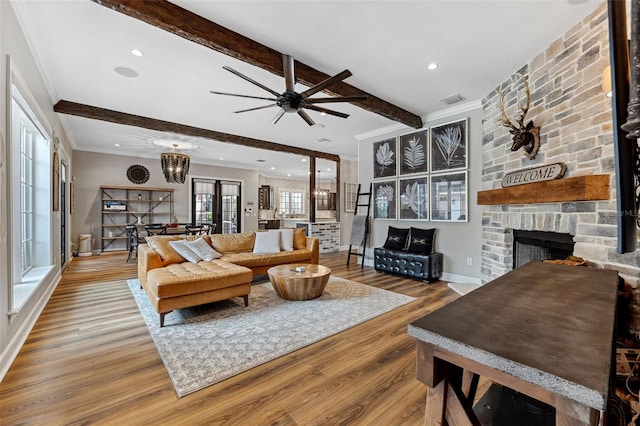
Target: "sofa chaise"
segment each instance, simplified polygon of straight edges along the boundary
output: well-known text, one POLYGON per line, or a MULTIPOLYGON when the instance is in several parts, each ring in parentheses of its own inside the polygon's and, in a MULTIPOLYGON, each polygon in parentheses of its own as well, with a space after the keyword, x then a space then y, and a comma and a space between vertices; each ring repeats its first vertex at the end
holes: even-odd
POLYGON ((231 234, 214 234, 197 237, 189 236, 173 236, 167 235, 147 237, 146 244, 139 245, 138 276, 141 285, 155 309, 160 314, 160 327, 164 326, 164 316, 175 309, 190 307, 234 297, 243 297, 246 307, 251 289, 251 283, 255 275, 264 275, 271 266, 292 263, 303 263, 318 264, 319 244, 318 238, 306 236, 303 228, 287 230, 274 230, 267 232, 231 234), (185 245, 190 251, 184 250, 185 245))

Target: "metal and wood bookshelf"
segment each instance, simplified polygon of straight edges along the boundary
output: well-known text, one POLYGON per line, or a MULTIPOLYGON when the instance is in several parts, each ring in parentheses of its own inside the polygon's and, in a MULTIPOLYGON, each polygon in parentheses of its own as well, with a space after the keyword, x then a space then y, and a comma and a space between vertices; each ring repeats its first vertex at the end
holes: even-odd
POLYGON ((174 188, 160 188, 111 185, 104 185, 100 187, 101 193, 101 208, 102 218, 101 247, 102 251, 109 251, 126 250, 127 236, 125 229, 126 225, 135 224, 141 227, 146 224, 159 223, 172 223, 174 216, 174 188))

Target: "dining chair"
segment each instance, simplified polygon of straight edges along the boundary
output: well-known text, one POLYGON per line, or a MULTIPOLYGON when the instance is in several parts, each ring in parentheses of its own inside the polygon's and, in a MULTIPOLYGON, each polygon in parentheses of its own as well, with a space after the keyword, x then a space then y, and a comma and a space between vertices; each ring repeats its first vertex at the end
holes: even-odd
POLYGON ((186 224, 185 229, 187 235, 205 235, 206 233, 205 226, 203 225, 187 225, 186 224))
POLYGON ((138 253, 139 237, 137 227, 134 225, 127 225, 125 228, 127 236, 127 245, 128 253, 127 264, 130 260, 133 252, 135 249, 135 259, 137 264, 138 258, 138 253))
POLYGON ((202 223, 203 227, 203 235, 210 235, 215 232, 216 225, 215 223, 202 223))
POLYGON ((156 235, 166 235, 167 233, 167 229, 166 225, 158 224, 153 224, 149 225, 144 226, 147 233, 147 235, 151 236, 156 235))

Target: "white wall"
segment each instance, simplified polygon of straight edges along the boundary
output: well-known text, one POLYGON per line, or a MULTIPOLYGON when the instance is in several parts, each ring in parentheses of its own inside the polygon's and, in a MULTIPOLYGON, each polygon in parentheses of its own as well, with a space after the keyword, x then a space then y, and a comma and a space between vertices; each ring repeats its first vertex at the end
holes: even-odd
MULTIPOLYGON (((435 118, 423 117, 425 128, 469 117, 468 146, 469 165, 468 174, 468 222, 440 222, 397 220, 372 220, 373 224, 366 255, 368 265, 373 263, 373 248, 382 246, 385 242, 389 226, 404 228, 414 227, 421 228, 436 228, 436 251, 443 253, 443 280, 463 282, 480 282, 480 268, 482 236, 482 210, 476 205, 476 194, 481 188, 482 156, 482 123, 483 113, 479 103, 465 106, 440 113, 435 118), (471 258, 472 265, 467 265, 467 258, 471 258)), ((415 129, 394 126, 389 130, 382 130, 370 133, 360 138, 358 170, 359 181, 366 190, 373 179, 373 143, 410 132, 415 129)))
MULTIPOLYGON (((10 262, 11 248, 8 244, 10 233, 8 217, 10 193, 10 187, 8 166, 9 150, 7 114, 8 93, 6 85, 9 77, 6 72, 8 55, 26 84, 38 107, 43 113, 50 132, 53 128, 61 144, 59 150, 61 157, 68 159, 67 153, 72 151, 57 115, 53 110, 53 103, 39 69, 21 27, 25 23, 19 23, 12 8, 15 4, 0 0, 0 133, 5 143, 0 148, 0 211, 0 381, 5 374, 41 312, 60 278, 60 212, 51 212, 51 226, 52 232, 50 240, 54 270, 32 295, 16 315, 9 316, 9 287, 11 280, 10 262)), ((71 258, 69 249, 67 259, 71 258)), ((50 155, 54 155, 51 147, 50 155)))
POLYGON ((179 222, 190 222, 190 178, 228 179, 242 182, 242 211, 244 212, 248 202, 253 202, 253 214, 242 216, 241 229, 244 233, 257 230, 257 205, 258 173, 254 170, 218 167, 190 163, 190 172, 184 184, 170 184, 165 181, 160 165, 160 158, 154 159, 79 151, 75 151, 73 155, 74 170, 73 179, 75 194, 75 209, 72 218, 72 239, 76 242, 79 234, 91 233, 93 237, 92 247, 94 252, 99 252, 101 245, 102 198, 100 185, 114 185, 137 186, 128 180, 126 172, 129 167, 136 164, 145 166, 150 172, 149 181, 139 187, 174 188, 174 210, 179 222))

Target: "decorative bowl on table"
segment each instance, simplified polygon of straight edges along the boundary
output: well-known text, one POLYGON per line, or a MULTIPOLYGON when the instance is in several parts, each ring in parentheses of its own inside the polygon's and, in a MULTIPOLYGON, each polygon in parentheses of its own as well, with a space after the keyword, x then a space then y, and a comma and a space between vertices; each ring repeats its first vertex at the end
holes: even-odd
POLYGON ((177 223, 170 223, 165 226, 168 228, 178 228, 179 224, 177 223))

